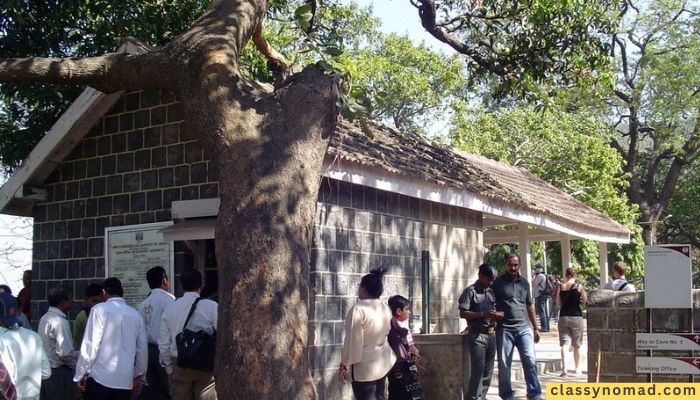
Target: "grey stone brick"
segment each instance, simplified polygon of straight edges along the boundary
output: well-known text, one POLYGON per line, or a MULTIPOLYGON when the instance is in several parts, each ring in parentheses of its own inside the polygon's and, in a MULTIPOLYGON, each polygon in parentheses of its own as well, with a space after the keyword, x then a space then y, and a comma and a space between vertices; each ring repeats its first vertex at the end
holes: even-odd
MULTIPOLYGON (((48 280, 53 279, 53 277, 54 267, 53 269, 54 262, 50 261, 42 261, 40 264, 40 275, 39 279, 44 280, 48 280)), ((34 283, 33 281, 32 288, 34 288, 34 283)))
POLYGON ((155 213, 153 212, 145 212, 140 214, 141 223, 151 223, 156 222, 155 217, 155 213))
POLYGON ((151 162, 153 168, 158 168, 163 167, 167 165, 167 153, 165 148, 154 148, 151 153, 151 162))
POLYGON ((150 114, 149 110, 139 110, 134 113, 134 125, 136 129, 147 127, 151 125, 150 120, 150 114))
POLYGON ((76 259, 72 259, 67 261, 67 275, 68 279, 76 279, 80 277, 80 261, 76 259))
POLYGON ((66 163, 61 164, 59 170, 60 168, 60 179, 65 182, 73 180, 73 174, 74 164, 69 162, 64 162, 66 163))
POLYGON ((108 217, 100 217, 95 219, 95 235, 98 236, 104 236, 105 232, 105 228, 109 227, 110 225, 110 218, 108 217))
POLYGON ((166 123, 167 117, 167 110, 166 106, 162 106, 151 109, 151 117, 150 115, 152 125, 158 125, 166 123))
POLYGON ((200 186, 200 198, 213 198, 218 197, 218 184, 216 183, 208 183, 210 184, 205 184, 200 186))
MULTIPOLYGON (((60 257, 63 259, 67 259, 73 257, 73 244, 71 240, 62 240, 60 243, 60 257)), ((63 277, 58 277, 55 272, 56 279, 64 279, 65 277, 65 273, 63 277)))
POLYGON ((160 188, 167 188, 173 186, 174 180, 173 168, 163 168, 158 171, 158 179, 160 188))
POLYGON ((141 192, 137 193, 135 193, 131 194, 131 199, 130 197, 131 202, 130 209, 131 212, 137 212, 144 211, 146 206, 145 195, 145 193, 141 192))
POLYGON ((135 151, 144 148, 144 134, 143 130, 139 129, 137 130, 131 131, 127 133, 127 151, 135 151))
POLYGON ((54 186, 54 201, 61 201, 65 200, 65 184, 60 183, 55 185, 54 186))
POLYGON ((203 161, 203 151, 202 147, 198 141, 192 141, 194 142, 189 142, 185 144, 185 162, 189 164, 198 162, 203 161))
POLYGON ((158 222, 168 221, 172 220, 171 210, 160 210, 162 211, 157 211, 155 214, 155 221, 158 222))
POLYGON ((88 243, 87 239, 77 239, 73 241, 73 257, 80 258, 86 257, 87 255, 87 247, 88 243))
POLYGON ((349 278, 346 274, 337 274, 335 275, 336 279, 336 294, 343 296, 348 295, 350 295, 349 278))
POLYGON ((355 222, 354 226, 356 230, 365 231, 369 230, 369 227, 370 213, 366 211, 357 211, 355 215, 355 222))
POLYGON ((123 189, 123 179, 122 175, 113 175, 115 176, 110 176, 106 178, 106 194, 110 194, 121 193, 123 189))
POLYGON ((117 172, 119 173, 130 172, 134 170, 134 153, 124 153, 117 156, 117 172))
POLYGON ((180 142, 179 133, 179 126, 176 124, 170 124, 162 127, 162 137, 163 145, 171 145, 180 142))
POLYGON ((373 245, 373 253, 378 254, 385 254, 387 250, 386 243, 387 238, 385 235, 379 234, 375 234, 373 240, 374 238, 373 245))
MULTIPOLYGON (((119 98, 110 109, 106 114, 107 115, 114 114, 118 114, 122 112, 124 112, 125 108, 124 104, 124 100, 123 98, 119 98)), ((93 129, 99 129, 100 127, 98 123, 97 126, 93 127, 93 129)))
POLYGON ((56 203, 52 203, 54 204, 48 204, 47 209, 47 221, 55 221, 59 219, 60 217, 59 205, 56 203))
POLYGON ((190 170, 190 179, 191 183, 201 183, 206 182, 207 176, 206 163, 197 163, 191 165, 190 170))
POLYGON ((33 246, 32 257, 34 261, 38 261, 45 260, 47 257, 47 253, 46 255, 47 250, 46 243, 35 239, 33 242, 33 246))
POLYGON ((138 214, 129 214, 125 216, 125 224, 128 225, 133 225, 140 224, 140 215, 138 214))
POLYGON ((134 161, 136 170, 140 170, 147 169, 151 168, 151 150, 141 150, 136 152, 134 161))
POLYGON ((148 108, 156 106, 160 104, 161 97, 160 92, 155 90, 147 91, 142 92, 141 99, 141 107, 148 108))
POLYGON ((111 138, 108 136, 103 136, 98 138, 97 139, 97 154, 102 156, 103 155, 110 154, 111 152, 111 138))
POLYGON ((50 260, 54 260, 59 258, 60 256, 60 242, 56 240, 52 241, 47 242, 47 258, 50 260))
POLYGON ((68 237, 71 238, 76 238, 81 236, 81 223, 80 219, 76 219, 74 220, 68 221, 68 237))
POLYGON ((102 168, 99 158, 94 158, 87 160, 87 176, 90 177, 98 176, 99 175, 102 168))
POLYGON ((172 189, 167 189, 163 191, 163 207, 166 208, 171 208, 172 202, 175 201, 179 201, 180 199, 180 188, 170 188, 172 189))
POLYGON ((90 138, 88 138, 83 140, 83 157, 86 158, 91 158, 97 155, 97 146, 96 139, 90 138))
POLYGON ((119 130, 123 132, 132 130, 134 126, 134 117, 133 113, 124 113, 126 114, 121 114, 119 117, 119 130))
POLYGON ((127 150, 127 137, 126 133, 119 133, 111 136, 112 145, 112 149, 113 153, 119 153, 123 152, 127 150))
POLYGON ((113 227, 120 226, 124 225, 124 216, 122 215, 112 215, 110 219, 110 226, 113 227))
POLYGON ((355 208, 356 209, 363 209, 364 207, 364 187, 360 185, 354 185, 353 188, 351 207, 355 208))
POLYGON ((91 218, 86 219, 82 220, 82 236, 86 238, 95 236, 95 220, 91 218))
POLYGON ((83 278, 93 278, 96 276, 95 272, 95 260, 93 259, 82 259, 80 262, 80 277, 83 278))
POLYGON ((195 200, 200 198, 199 195, 199 187, 197 186, 187 186, 181 188, 181 199, 184 200, 195 200))
POLYGON ((147 192, 146 201, 146 209, 150 211, 157 210, 162 208, 162 191, 158 190, 147 192))
POLYGON ((338 182, 338 205, 345 207, 352 207, 352 200, 353 188, 352 190, 353 185, 348 182, 338 182))
POLYGON ((67 238, 67 227, 65 222, 63 221, 59 221, 54 223, 54 234, 53 239, 63 239, 67 238))
POLYGON ((178 165, 184 163, 184 145, 180 144, 175 144, 177 145, 172 145, 167 147, 167 161, 168 165, 178 165))
POLYGON ((123 192, 131 192, 136 191, 140 189, 140 180, 141 182, 140 174, 137 172, 133 173, 129 173, 124 175, 123 180, 123 192))
POLYGON ((336 249, 335 236, 335 230, 331 228, 321 227, 320 247, 328 249, 336 249))
POLYGON ((92 194, 92 181, 90 180, 81 180, 79 183, 79 197, 82 198, 86 198, 91 196, 92 194))
POLYGON ((210 162, 208 168, 208 180, 209 182, 213 182, 218 181, 219 176, 218 173, 218 168, 216 164, 212 162, 210 162))
POLYGON ((61 219, 65 220, 72 219, 73 217, 73 206, 72 202, 68 201, 66 202, 62 202, 60 205, 60 213, 61 219))
POLYGON ((341 311, 341 297, 334 296, 326 298, 326 316, 327 320, 331 321, 336 320, 342 320, 341 311))
POLYGON ((334 327, 332 323, 328 323, 322 322, 321 325, 321 343, 325 345, 328 344, 333 344, 335 339, 334 332, 334 327))
POLYGON ((113 210, 115 214, 124 214, 130 212, 129 201, 129 194, 124 194, 115 196, 114 195, 113 204, 113 210))
POLYGON ((176 186, 182 186, 189 185, 189 166, 185 165, 181 165, 174 168, 174 182, 176 186))
POLYGON ((329 273, 325 273, 321 275, 322 293, 322 294, 327 295, 335 294, 334 293, 333 278, 334 274, 329 273))
POLYGON ((140 182, 142 190, 154 189, 158 187, 158 172, 155 170, 150 170, 146 171, 142 171, 141 174, 141 182, 140 182))
POLYGON ((98 213, 101 215, 108 215, 112 214, 112 197, 110 196, 106 196, 104 197, 100 197, 98 200, 98 213))
POLYGON ((340 228, 335 230, 336 235, 335 242, 335 247, 339 250, 349 250, 349 235, 347 230, 342 228, 340 228))
POLYGON ((103 249, 104 243, 103 238, 99 237, 100 238, 93 238, 89 239, 88 244, 88 255, 91 257, 98 257, 103 255, 103 249))
POLYGON ((159 127, 148 127, 143 130, 144 134, 144 147, 148 148, 157 147, 161 145, 161 137, 162 127, 158 126, 159 127))

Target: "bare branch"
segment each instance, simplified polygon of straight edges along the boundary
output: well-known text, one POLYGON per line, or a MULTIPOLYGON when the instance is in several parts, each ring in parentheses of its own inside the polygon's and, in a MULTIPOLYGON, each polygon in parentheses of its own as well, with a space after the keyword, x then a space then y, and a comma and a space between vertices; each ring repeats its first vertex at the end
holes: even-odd
POLYGON ((265 38, 263 34, 263 24, 261 20, 254 33, 252 40, 258 50, 264 56, 265 56, 268 62, 268 66, 277 76, 283 74, 289 70, 289 65, 284 56, 273 48, 265 38))
POLYGON ((155 51, 143 54, 135 55, 123 53, 109 53, 102 56, 81 58, 39 58, 35 57, 0 59, 0 82, 31 82, 57 84, 87 85, 106 93, 111 93, 122 90, 155 89, 171 89, 169 74, 158 69, 161 63, 156 60, 155 51))

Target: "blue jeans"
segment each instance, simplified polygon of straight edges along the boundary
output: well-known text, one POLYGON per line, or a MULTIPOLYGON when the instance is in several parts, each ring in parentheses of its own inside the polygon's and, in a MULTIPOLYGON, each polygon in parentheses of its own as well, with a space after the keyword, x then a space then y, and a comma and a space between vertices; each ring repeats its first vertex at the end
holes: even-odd
POLYGON ((511 381, 511 369, 514 349, 517 348, 523 368, 526 382, 527 394, 528 398, 534 397, 543 395, 537 373, 533 331, 529 326, 515 330, 510 330, 499 328, 496 332, 498 366, 499 396, 503 399, 509 399, 514 398, 515 393, 512 388, 511 381))
POLYGON ((542 331, 549 331, 549 314, 547 311, 549 297, 544 295, 536 297, 536 311, 539 318, 540 318, 541 328, 542 331))

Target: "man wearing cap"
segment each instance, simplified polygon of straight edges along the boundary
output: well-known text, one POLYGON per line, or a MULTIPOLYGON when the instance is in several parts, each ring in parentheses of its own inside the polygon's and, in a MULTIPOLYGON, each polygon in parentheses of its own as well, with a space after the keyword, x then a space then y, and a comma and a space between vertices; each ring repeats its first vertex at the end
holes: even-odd
POLYGON ((38 400, 40 396, 41 381, 51 375, 50 365, 40 337, 37 333, 19 326, 19 312, 17 302, 14 297, 7 293, 0 293, 0 359, 6 368, 15 387, 18 399, 38 400))
POLYGON ((84 400, 130 400, 132 393, 138 394, 147 368, 147 341, 144 321, 138 311, 127 305, 123 297, 123 290, 120 280, 116 278, 107 278, 102 285, 105 302, 96 305, 91 309, 88 319, 74 378, 78 388, 82 392, 84 400))

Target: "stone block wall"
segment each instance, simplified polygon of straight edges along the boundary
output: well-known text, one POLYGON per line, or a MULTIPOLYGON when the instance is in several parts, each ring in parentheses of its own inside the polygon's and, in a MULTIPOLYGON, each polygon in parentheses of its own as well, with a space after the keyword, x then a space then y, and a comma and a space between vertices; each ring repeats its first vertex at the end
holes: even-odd
POLYGON ((421 254, 423 250, 431 251, 431 316, 439 332, 458 333, 457 300, 462 291, 475 276, 481 257, 481 215, 471 211, 329 179, 323 179, 319 193, 312 251, 311 282, 310 345, 314 377, 321 398, 338 399, 351 397, 349 385, 341 386, 336 378, 344 335, 344 319, 349 308, 355 302, 360 278, 372 268, 381 266, 389 269, 384 280, 385 289, 383 300, 396 293, 411 299, 414 314, 420 314, 422 302, 421 273, 421 254))
MULTIPOLYGON (((644 309, 644 292, 625 293, 608 290, 598 290, 590 293, 587 312, 588 356, 588 380, 595 383, 598 367, 598 351, 601 355, 600 370, 600 382, 650 382, 650 374, 636 374, 636 357, 690 357, 694 355, 690 352, 668 351, 654 350, 652 355, 649 350, 636 350, 636 333, 670 333, 674 332, 685 333, 700 330, 692 321, 700 321, 700 290, 696 289, 693 293, 694 309, 644 309)), ((692 375, 675 375, 653 374, 653 382, 692 382, 692 375)))
MULTIPOLYGON (((170 208, 173 201, 218 197, 217 171, 211 165, 195 135, 183 129, 181 106, 172 94, 164 92, 133 92, 123 96, 46 180, 47 200, 34 206, 32 310, 31 319, 36 322, 47 309, 46 292, 57 285, 73 288, 75 300, 82 300, 84 287, 91 282, 101 282, 105 276, 104 241, 104 228, 171 220, 170 208)), ((176 274, 185 265, 187 256, 182 242, 176 242, 176 274)), ((82 302, 76 301, 76 311, 80 309, 82 302)))

